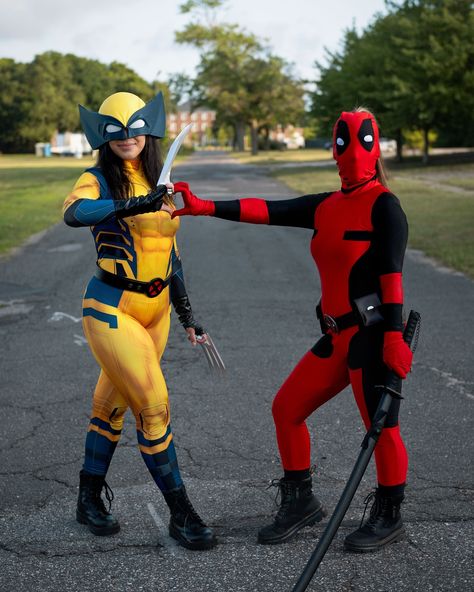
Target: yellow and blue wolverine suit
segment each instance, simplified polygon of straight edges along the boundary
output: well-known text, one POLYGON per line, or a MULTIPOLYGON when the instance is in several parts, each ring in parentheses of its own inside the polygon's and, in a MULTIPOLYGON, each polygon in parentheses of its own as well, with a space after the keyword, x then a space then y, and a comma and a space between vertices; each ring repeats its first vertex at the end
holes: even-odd
MULTIPOLYGON (((117 276, 147 282, 157 277, 169 280, 169 285, 155 298, 109 285, 94 276, 90 281, 83 297, 83 328, 91 350, 101 368, 100 374, 93 398, 92 412, 86 442, 84 469, 89 474, 105 475, 122 431, 125 411, 130 407, 135 417, 139 448, 149 470, 160 489, 166 492, 180 487, 182 483, 176 457, 171 428, 167 387, 159 364, 166 345, 170 326, 170 290, 177 296, 186 295, 181 264, 175 238, 179 225, 179 217, 172 220, 169 213, 162 211, 135 215, 121 220, 114 215, 114 202, 104 177, 99 168, 91 168, 82 174, 64 204, 65 221, 72 226, 91 226, 97 252, 97 265, 102 269, 117 276)), ((150 190, 139 161, 124 161, 124 166, 133 187, 133 195, 144 195, 150 190)))

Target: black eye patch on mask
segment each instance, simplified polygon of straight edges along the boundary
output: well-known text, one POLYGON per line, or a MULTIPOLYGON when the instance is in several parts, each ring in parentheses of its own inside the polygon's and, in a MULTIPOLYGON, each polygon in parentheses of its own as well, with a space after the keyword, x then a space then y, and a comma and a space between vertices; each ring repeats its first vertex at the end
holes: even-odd
POLYGON ((365 119, 362 123, 358 133, 358 138, 363 148, 369 152, 371 151, 374 145, 374 131, 371 119, 365 119))
POLYGON ((340 120, 337 125, 335 137, 335 141, 336 153, 339 155, 343 154, 345 150, 346 150, 350 143, 350 133, 348 125, 344 120, 340 120))

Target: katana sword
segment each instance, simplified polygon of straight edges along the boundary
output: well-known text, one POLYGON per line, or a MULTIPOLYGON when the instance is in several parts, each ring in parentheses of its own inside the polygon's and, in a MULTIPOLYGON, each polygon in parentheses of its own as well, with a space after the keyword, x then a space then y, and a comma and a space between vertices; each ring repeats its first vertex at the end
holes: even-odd
MULTIPOLYGON (((303 571, 292 592, 305 592, 314 574, 319 566, 337 531, 348 509, 367 467, 378 440, 382 432, 389 409, 394 398, 401 398, 401 380, 393 371, 389 371, 386 380, 386 384, 375 388, 381 388, 382 394, 378 407, 372 420, 371 427, 367 432, 361 445, 361 451, 339 501, 328 523, 303 571)), ((403 335, 405 341, 413 352, 416 348, 420 329, 421 317, 419 313, 411 310, 403 335)))
POLYGON ((174 140, 170 147, 164 163, 162 169, 160 176, 158 180, 157 185, 170 183, 170 175, 172 166, 176 156, 183 142, 186 137, 190 132, 193 125, 194 124, 190 123, 182 129, 178 136, 174 140))

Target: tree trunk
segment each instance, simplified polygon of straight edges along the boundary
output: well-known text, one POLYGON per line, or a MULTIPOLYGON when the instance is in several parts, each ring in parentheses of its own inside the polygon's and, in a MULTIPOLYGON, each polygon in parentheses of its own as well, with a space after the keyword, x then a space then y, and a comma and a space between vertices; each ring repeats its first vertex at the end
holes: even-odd
POLYGON ((423 129, 423 153, 422 162, 424 165, 428 164, 429 160, 429 128, 427 127, 423 129))
POLYGON ((237 133, 235 124, 230 124, 230 125, 232 129, 232 145, 231 143, 232 149, 233 151, 237 151, 237 133))
POLYGON ((264 145, 264 150, 270 150, 270 140, 269 136, 270 134, 270 130, 268 125, 266 125, 261 128, 264 133, 264 142, 263 147, 264 145))
POLYGON ((235 149, 239 151, 243 152, 245 148, 244 140, 245 136, 245 122, 241 121, 237 121, 235 127, 235 149))
POLYGON ((397 146, 396 151, 396 161, 398 162, 402 162, 403 160, 403 137, 402 130, 398 129, 396 133, 396 142, 397 146))
POLYGON ((258 154, 258 123, 256 120, 252 120, 251 123, 251 154, 254 155, 258 154))

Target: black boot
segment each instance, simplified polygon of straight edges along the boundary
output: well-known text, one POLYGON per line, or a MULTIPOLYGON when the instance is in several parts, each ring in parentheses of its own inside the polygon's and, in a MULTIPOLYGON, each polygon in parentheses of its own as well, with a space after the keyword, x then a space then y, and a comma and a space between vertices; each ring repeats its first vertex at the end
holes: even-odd
POLYGON ((321 520, 326 514, 321 503, 312 493, 312 481, 310 477, 300 481, 294 481, 283 478, 273 484, 277 484, 280 489, 281 498, 281 502, 279 510, 272 524, 261 529, 258 534, 258 542, 262 544, 275 544, 287 541, 303 527, 313 525, 321 520))
POLYGON ((400 506, 404 498, 404 495, 389 496, 382 494, 378 489, 366 497, 366 506, 373 498, 374 500, 368 520, 356 530, 345 538, 344 545, 346 550, 354 552, 371 552, 376 551, 389 544, 398 541, 404 537, 405 531, 400 512, 400 506))
POLYGON ((113 499, 113 492, 107 484, 104 476, 88 474, 82 470, 80 473, 80 483, 78 500, 76 514, 76 520, 82 524, 86 524, 91 532, 96 535, 103 536, 111 535, 119 532, 120 526, 118 522, 110 513, 110 506, 113 499), (101 498, 101 494, 102 488, 105 488, 105 494, 106 498, 109 503, 109 511, 107 511, 101 498))
POLYGON ((177 540, 179 544, 189 549, 196 550, 207 550, 217 545, 217 540, 212 530, 206 526, 193 507, 187 495, 184 485, 178 489, 163 494, 171 513, 169 528, 169 532, 170 536, 177 540))

